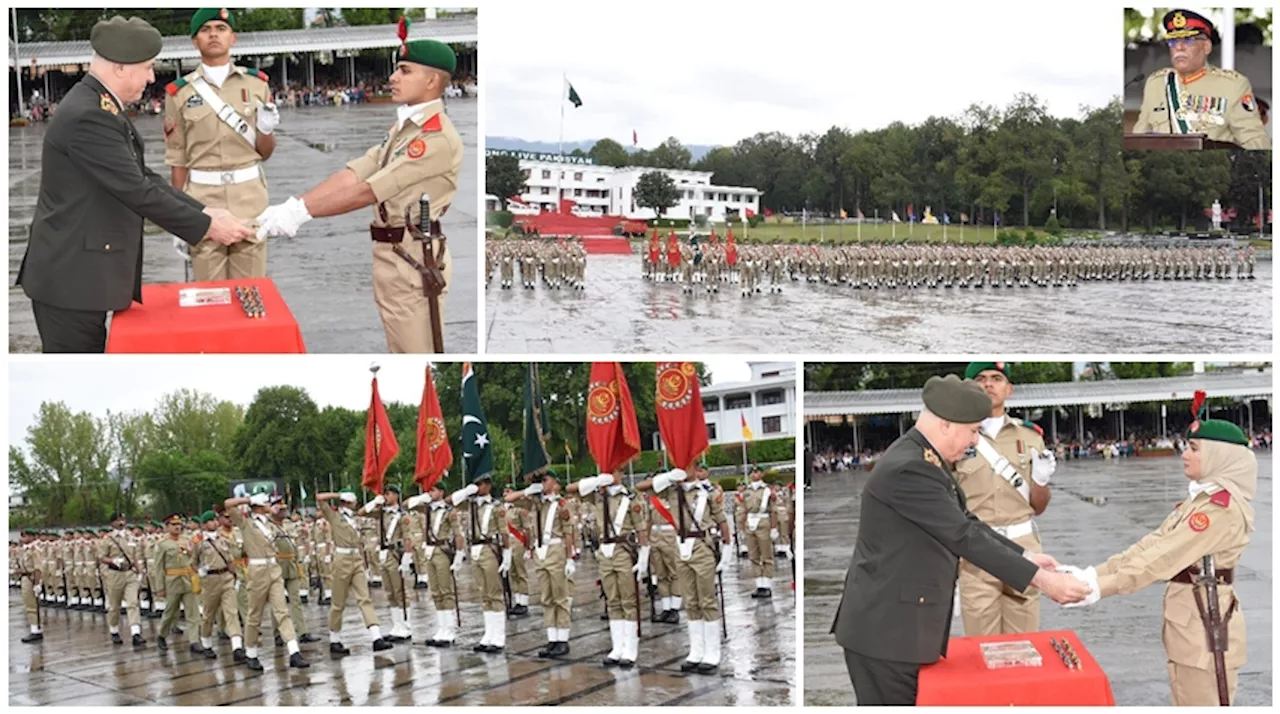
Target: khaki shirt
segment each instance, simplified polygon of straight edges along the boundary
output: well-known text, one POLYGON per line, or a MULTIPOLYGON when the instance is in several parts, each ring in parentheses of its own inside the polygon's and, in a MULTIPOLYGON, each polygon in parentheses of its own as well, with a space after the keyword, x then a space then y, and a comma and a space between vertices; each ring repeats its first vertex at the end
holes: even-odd
POLYGON ((610 486, 591 494, 585 499, 597 523, 602 544, 608 539, 626 540, 631 533, 647 532, 648 527, 645 517, 645 508, 642 495, 622 490, 615 495, 608 495, 610 486), (626 509, 626 515, 622 517, 622 522, 618 526, 619 510, 626 509))
POLYGON ((197 563, 199 567, 210 571, 215 570, 222 570, 231 571, 235 562, 232 553, 232 543, 231 534, 220 529, 211 534, 206 532, 197 550, 197 563))
MULTIPOLYGON (((165 165, 212 171, 226 171, 251 166, 263 160, 257 150, 216 115, 191 83, 196 77, 204 78, 202 69, 198 68, 182 78, 187 82, 179 88, 176 81, 166 86, 165 119, 165 165)), ((253 128, 256 136, 257 102, 270 103, 270 91, 264 75, 237 66, 232 68, 221 88, 206 80, 210 89, 253 128)))
POLYGON ((523 497, 514 503, 517 507, 527 509, 529 513, 529 549, 535 549, 544 545, 549 545, 552 538, 564 539, 574 533, 574 523, 573 500, 560 496, 548 497, 541 494, 530 497, 523 497), (551 509, 554 504, 555 514, 551 514, 551 509), (553 515, 549 525, 548 515, 553 515))
POLYGON ((438 100, 428 104, 423 110, 407 119, 397 130, 394 126, 382 143, 371 148, 365 154, 347 164, 359 181, 369 184, 378 202, 374 208, 374 225, 379 227, 404 226, 404 208, 409 207, 412 223, 418 224, 419 197, 425 192, 431 198, 432 220, 438 220, 455 196, 463 155, 463 143, 453 124, 443 110, 443 102, 438 100), (378 203, 386 209, 385 219, 378 209, 378 203))
POLYGON ((153 567, 158 576, 162 576, 166 578, 188 577, 192 574, 190 554, 191 556, 191 549, 187 539, 180 535, 178 539, 166 538, 156 545, 153 558, 153 567))
POLYGON ((467 500, 466 525, 464 534, 468 544, 473 545, 504 542, 507 526, 504 510, 500 501, 490 496, 481 501, 480 497, 474 496, 467 500))
MULTIPOLYGON (((133 539, 126 536, 117 536, 113 533, 103 534, 102 538, 98 543, 98 553, 97 558, 124 558, 126 562, 122 564, 122 569, 129 570, 134 564, 141 568, 139 546, 133 539)), ((107 571, 115 571, 111 567, 107 571)))
MULTIPOLYGON (((1101 596, 1132 593, 1158 581, 1167 581, 1189 566, 1199 566, 1204 555, 1213 555, 1216 571, 1235 568, 1249 541, 1245 511, 1241 504, 1226 491, 1201 493, 1180 503, 1159 527, 1129 548, 1096 567, 1101 596)), ((1197 668, 1213 670, 1213 658, 1208 650, 1205 630, 1192 592, 1197 586, 1184 583, 1169 582, 1164 595, 1164 643, 1170 661, 1197 668)), ((1227 667, 1242 667, 1246 659, 1244 615, 1238 606, 1228 625, 1227 667)), ((1218 588, 1220 613, 1224 618, 1235 599, 1233 586, 1219 583, 1218 588)))
POLYGON ((233 523, 240 531, 244 556, 249 559, 257 559, 274 558, 277 552, 274 541, 274 525, 268 522, 264 523, 266 531, 256 523, 261 522, 251 515, 247 517, 239 506, 227 510, 233 523))
POLYGON ((742 513, 739 522, 748 530, 768 530, 780 526, 785 519, 785 504, 782 503, 778 493, 772 490, 770 486, 761 481, 761 488, 748 487, 742 499, 741 506, 742 513), (752 520, 757 521, 756 528, 752 529, 750 525, 752 520), (768 503, 764 502, 766 492, 768 495, 768 503), (763 504, 764 510, 760 510, 763 504))
POLYGON ((425 546, 453 546, 457 537, 462 535, 461 524, 458 512, 443 501, 433 502, 427 507, 425 525, 424 540, 425 546))
POLYGON ((361 538, 357 528, 357 522, 354 517, 347 517, 340 513, 326 501, 322 501, 319 510, 329 525, 329 532, 332 544, 336 547, 357 549, 361 548, 361 538))
POLYGON ((270 522, 277 561, 281 565, 283 579, 289 580, 300 577, 300 567, 297 561, 298 555, 298 548, 287 527, 281 524, 270 522))
POLYGON ((678 533, 679 537, 689 537, 689 533, 696 530, 706 533, 714 526, 725 521, 724 494, 705 482, 696 482, 691 484, 678 483, 666 490, 683 489, 676 493, 683 493, 683 498, 673 493, 668 501, 677 507, 670 509, 679 529, 680 517, 679 505, 683 500, 684 510, 684 533, 678 533), (706 504, 700 519, 696 519, 698 495, 699 491, 707 492, 706 504), (688 490, 683 490, 685 486, 689 486, 688 490))
MULTIPOLYGON (((968 509, 986 524, 993 526, 1006 526, 1022 523, 1034 517, 1034 512, 1028 500, 1011 484, 993 470, 990 464, 981 454, 976 453, 970 457, 958 462, 953 470, 954 477, 965 494, 968 509)), ((983 431, 978 438, 988 440, 1030 487, 1034 483, 1031 478, 1032 466, 1032 450, 1045 451, 1044 439, 1037 431, 1006 415, 1004 424, 993 441, 983 431)))
POLYGON ((1153 72, 1146 80, 1139 117, 1133 128, 1134 133, 1181 133, 1177 126, 1177 119, 1185 120, 1191 133, 1205 133, 1211 140, 1235 143, 1245 149, 1266 150, 1271 149, 1271 142, 1262 123, 1255 96, 1248 78, 1234 71, 1206 65, 1202 71, 1192 76, 1191 81, 1184 83, 1170 67, 1153 72), (1171 117, 1167 94, 1168 77, 1173 73, 1180 106, 1175 107, 1171 117))

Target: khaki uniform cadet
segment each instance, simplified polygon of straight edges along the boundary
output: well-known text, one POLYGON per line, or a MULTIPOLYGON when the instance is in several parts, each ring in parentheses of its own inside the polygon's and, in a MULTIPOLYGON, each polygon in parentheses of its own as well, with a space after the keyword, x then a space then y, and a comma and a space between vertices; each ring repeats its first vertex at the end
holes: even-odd
POLYGON ((774 552, 773 543, 779 536, 777 514, 778 503, 774 491, 763 480, 763 471, 753 467, 750 476, 752 481, 741 503, 745 528, 741 535, 747 544, 749 558, 754 570, 756 589, 752 598, 772 598, 771 582, 775 574, 774 552))
MULTIPOLYGON (((245 553, 243 533, 242 529, 233 525, 231 533, 232 553, 236 570, 236 598, 237 610, 242 626, 247 620, 248 594, 248 559, 245 553)), ((225 516, 230 519, 229 513, 225 516)))
POLYGON ((676 533, 677 528, 674 491, 664 489, 665 493, 652 494, 648 497, 650 530, 649 539, 652 548, 650 566, 660 603, 661 610, 653 620, 658 623, 679 624, 679 612, 683 604, 677 574, 676 565, 679 559, 676 533))
POLYGON ((302 657, 293 626, 288 614, 281 568, 276 558, 275 540, 277 528, 270 523, 267 516, 269 506, 281 507, 279 502, 272 504, 270 495, 260 493, 248 498, 229 498, 223 503, 233 523, 242 531, 244 554, 247 559, 248 599, 245 626, 246 663, 249 669, 260 672, 263 668, 258 658, 259 628, 265 607, 269 605, 290 653, 289 667, 305 668, 310 666, 302 657), (238 506, 247 503, 255 510, 247 518, 238 506))
POLYGON ((362 563, 368 583, 370 588, 380 588, 382 584, 381 570, 377 567, 378 537, 376 522, 368 519, 357 519, 357 527, 361 543, 362 553, 362 563))
POLYGON ((719 527, 722 544, 730 538, 724 512, 723 496, 707 482, 700 480, 683 483, 687 477, 685 470, 675 469, 638 484, 636 488, 651 489, 660 495, 670 489, 674 492, 667 497, 672 518, 677 523, 677 575, 682 594, 688 597, 688 625, 690 652, 681 670, 711 673, 717 670, 720 659, 721 631, 719 625, 720 612, 715 590, 716 574, 727 565, 727 557, 717 558, 717 546, 711 540, 710 531, 712 527, 719 527))
POLYGON ((487 474, 471 484, 453 493, 449 499, 456 509, 466 503, 467 522, 465 533, 476 584, 480 590, 485 628, 484 633, 479 643, 473 647, 473 651, 488 653, 499 653, 505 648, 506 627, 503 594, 503 579, 510 570, 512 559, 504 514, 500 504, 491 495, 492 482, 487 474))
MULTIPOLYGON (((314 572, 314 548, 308 525, 296 510, 284 525, 285 530, 293 541, 298 553, 297 559, 298 575, 300 579, 298 595, 301 603, 307 604, 310 592, 311 576, 314 572)), ((303 629, 301 641, 309 641, 306 633, 303 629)))
MULTIPOLYGON (((1134 133, 1204 133, 1211 140, 1235 143, 1245 149, 1266 150, 1271 148, 1270 139, 1264 128, 1250 82, 1245 76, 1234 71, 1206 65, 1187 77, 1180 77, 1175 69, 1168 66, 1149 75, 1144 86, 1141 110, 1133 129, 1134 133)), ((1207 44, 1213 33, 1213 26, 1202 16, 1188 10, 1174 10, 1165 15, 1163 23, 1167 40, 1174 42, 1203 37, 1207 44)))
POLYGON ((457 596, 456 575, 461 569, 465 558, 463 530, 458 514, 444 499, 444 488, 438 483, 426 493, 409 499, 406 504, 411 511, 425 506, 426 510, 422 549, 425 565, 424 569, 435 609, 437 623, 434 635, 425 642, 429 647, 451 647, 457 635, 457 596))
MULTIPOLYGON (((22 643, 35 643, 43 640, 40 617, 39 604, 36 597, 35 587, 40 584, 41 579, 33 530, 23 530, 21 538, 21 544, 16 563, 16 574, 20 579, 23 603, 30 631, 28 635, 22 637, 22 643)), ((11 553, 11 564, 14 562, 11 553)))
POLYGON ((158 593, 163 590, 163 575, 156 572, 155 568, 148 565, 152 560, 155 547, 164 535, 162 531, 163 525, 157 521, 150 521, 151 530, 138 541, 140 559, 143 565, 142 572, 145 581, 151 594, 151 607, 147 614, 150 619, 158 619, 162 617, 166 606, 166 601, 158 593))
POLYGON ((407 532, 409 540, 412 544, 412 555, 413 567, 415 575, 413 589, 428 589, 427 560, 424 553, 424 544, 426 521, 424 514, 417 510, 409 510, 406 516, 408 520, 407 532))
POLYGON ((1257 489, 1257 461, 1242 430, 1229 422, 1208 419, 1193 423, 1189 450, 1183 454, 1183 468, 1191 479, 1189 497, 1178 505, 1160 526, 1128 549, 1080 573, 1094 589, 1082 605, 1092 604, 1100 598, 1118 594, 1130 594, 1159 581, 1168 581, 1163 602, 1163 636, 1174 706, 1215 706, 1219 704, 1214 657, 1208 645, 1208 594, 1200 570, 1205 556, 1211 557, 1216 576, 1219 612, 1224 644, 1228 703, 1235 699, 1239 670, 1246 662, 1246 624, 1233 587, 1235 569, 1254 529, 1254 508, 1249 504, 1257 489))
POLYGON ((183 520, 181 514, 172 514, 165 521, 169 534, 157 544, 153 552, 152 568, 163 580, 163 594, 169 606, 161 621, 157 643, 160 650, 168 650, 166 638, 178 619, 180 607, 185 609, 186 630, 191 652, 198 654, 204 653, 197 636, 199 614, 197 597, 193 589, 192 577, 194 573, 191 560, 192 550, 190 542, 181 531, 183 520))
MULTIPOLYGON (((1004 536, 1033 553, 1042 552, 1041 541, 1033 518, 1037 513, 1031 504, 1033 488, 1047 486, 1055 464, 1052 452, 1046 449, 1042 436, 1034 424, 1003 415, 983 420, 976 452, 955 465, 954 474, 957 483, 965 494, 967 508, 982 521, 1004 536)), ((1040 591, 1032 586, 1018 593, 969 561, 961 560, 958 591, 965 634, 970 637, 1039 631, 1040 591)), ((966 380, 988 371, 1005 372, 1005 362, 974 362, 966 370, 966 380)))
POLYGON ((530 511, 533 528, 529 538, 529 546, 533 551, 534 566, 538 579, 548 643, 538 654, 541 658, 558 658, 570 652, 569 641, 571 625, 571 593, 569 577, 577 567, 574 559, 576 530, 568 499, 560 497, 558 483, 551 472, 545 472, 540 483, 531 485, 523 491, 509 493, 506 500, 530 511))
MULTIPOLYGON (((274 515, 272 520, 275 552, 275 556, 280 568, 288 606, 289 618, 300 643, 318 641, 309 635, 301 605, 300 589, 305 580, 299 564, 300 549, 297 541, 291 533, 282 509, 274 515)), ((276 629, 276 647, 282 644, 281 624, 273 611, 273 623, 276 629)))
MULTIPOLYGON (((240 219, 253 220, 268 207, 268 191, 261 164, 275 146, 270 135, 279 119, 272 102, 266 73, 232 65, 213 67, 205 65, 167 85, 164 124, 166 165, 187 171, 174 173, 177 180, 186 177, 187 184, 174 186, 207 206, 224 208, 240 219), (259 150, 261 132, 270 143, 265 156, 259 150)), ((206 237, 190 249, 195 281, 264 277, 266 273, 266 242, 256 236, 226 247, 206 237)), ((209 21, 222 21, 234 27, 234 16, 225 9, 200 9, 191 20, 192 38, 209 21)))
MULTIPOLYGON (((443 82, 437 79, 438 92, 427 90, 417 103, 400 107, 404 113, 391 128, 383 142, 347 164, 358 184, 367 185, 375 212, 370 230, 373 241, 373 276, 374 294, 386 334, 388 350, 393 353, 421 353, 437 351, 430 324, 430 314, 422 275, 410 260, 425 265, 425 250, 437 256, 446 289, 434 300, 443 315, 443 299, 452 278, 452 261, 446 248, 441 256, 440 245, 425 246, 415 239, 404 223, 406 208, 413 224, 418 226, 421 195, 430 196, 431 223, 435 225, 448 208, 456 192, 463 154, 463 142, 443 109, 443 82)), ((349 186, 350 177, 343 170, 303 197, 272 207, 261 215, 260 235, 294 235, 299 226, 312 218, 311 209, 323 217, 351 209, 334 203, 328 183, 339 180, 345 195, 364 189, 349 186)), ((453 73, 457 58, 448 45, 432 40, 418 40, 401 45, 396 73, 392 75, 393 94, 400 76, 413 76, 424 71, 438 70, 440 75, 453 73)))
POLYGON ((350 651, 341 643, 340 636, 343 614, 349 593, 354 595, 365 626, 371 634, 373 650, 380 651, 391 649, 393 644, 382 637, 370 596, 361 548, 362 544, 354 514, 350 507, 356 502, 356 495, 349 490, 338 493, 325 493, 316 495, 320 512, 327 522, 333 545, 332 590, 329 624, 330 653, 347 655, 350 651), (337 497, 342 504, 337 511, 326 501, 337 497))
POLYGON ((408 624, 410 610, 404 583, 412 562, 412 543, 406 544, 409 524, 406 513, 399 505, 400 490, 396 485, 386 485, 382 493, 365 505, 358 514, 374 524, 372 529, 376 547, 371 558, 371 567, 382 575, 387 594, 393 626, 387 638, 394 642, 410 641, 412 634, 408 624))
POLYGON ((72 576, 71 570, 74 566, 74 561, 72 553, 72 546, 74 535, 72 529, 66 529, 60 535, 59 540, 55 541, 56 550, 57 566, 55 586, 57 606, 65 609, 69 605, 72 576))
POLYGON ((317 511, 316 520, 311 530, 316 556, 316 562, 321 584, 321 592, 318 599, 320 605, 331 604, 332 596, 332 585, 334 562, 334 546, 328 521, 317 511))
POLYGON ((504 509, 509 533, 514 540, 509 541, 512 552, 512 567, 509 575, 509 579, 512 595, 512 608, 508 614, 517 617, 528 616, 529 581, 526 561, 532 559, 532 552, 528 547, 530 534, 535 532, 531 513, 521 505, 508 503, 504 509))
POLYGON ((734 524, 735 542, 737 549, 737 557, 742 558, 749 557, 749 546, 746 540, 747 525, 746 510, 743 504, 746 488, 745 484, 740 484, 732 499, 728 500, 725 506, 731 509, 734 524))
POLYGON ((97 560, 103 567, 102 576, 106 591, 106 611, 109 629, 113 643, 122 644, 119 632, 120 608, 122 601, 126 604, 133 647, 144 645, 145 641, 140 634, 140 616, 138 600, 138 576, 140 572, 139 548, 135 541, 124 533, 125 517, 121 514, 117 514, 112 520, 113 530, 102 538, 98 543, 97 560))
POLYGON ((601 474, 595 477, 586 477, 568 488, 587 498, 601 529, 600 544, 596 556, 605 597, 613 647, 602 663, 606 666, 633 667, 638 657, 640 583, 647 577, 650 554, 645 508, 639 494, 629 493, 621 484, 621 474, 601 474))
POLYGON ((213 648, 213 632, 215 621, 219 621, 224 631, 230 636, 235 663, 244 662, 245 656, 235 595, 236 573, 232 551, 232 535, 228 516, 225 528, 214 511, 206 511, 200 518, 205 527, 205 534, 196 550, 196 562, 201 584, 201 597, 203 605, 203 615, 200 629, 201 643, 207 658, 216 658, 213 648))

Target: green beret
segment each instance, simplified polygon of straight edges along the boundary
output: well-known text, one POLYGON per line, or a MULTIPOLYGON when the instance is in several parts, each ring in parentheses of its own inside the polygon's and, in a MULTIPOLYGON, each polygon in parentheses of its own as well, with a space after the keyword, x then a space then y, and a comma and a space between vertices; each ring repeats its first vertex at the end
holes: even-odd
POLYGON ((969 380, 973 379, 982 372, 990 370, 997 371, 1008 377, 1007 366, 1006 362, 1001 361, 999 362, 970 362, 965 371, 965 379, 969 380))
POLYGON ((209 21, 218 20, 225 22, 234 30, 235 29, 234 18, 234 14, 225 8, 203 8, 196 11, 192 18, 190 26, 190 34, 194 37, 202 26, 209 21))
POLYGON ((91 47, 96 54, 110 61, 125 64, 135 64, 151 60, 159 54, 162 48, 162 37, 156 29, 140 18, 132 17, 127 20, 119 16, 114 16, 110 20, 100 21, 92 27, 90 39, 91 47))
POLYGON ((412 62, 435 68, 452 74, 456 68, 456 56, 454 52, 447 44, 434 40, 425 39, 406 42, 401 45, 397 56, 398 60, 412 62))
POLYGON ((932 376, 926 383, 922 391, 922 398, 927 409, 939 417, 950 422, 966 424, 977 423, 989 417, 992 409, 991 400, 982 389, 974 382, 967 380, 962 381, 955 374, 942 377, 932 376))
POLYGON ((152 520, 150 522, 150 526, 152 527, 159 528, 163 526, 163 524, 158 521, 152 520))
POLYGON ((1249 445, 1249 440, 1241 429, 1236 425, 1228 421, 1213 419, 1193 421, 1187 433, 1187 439, 1205 439, 1247 446, 1249 445))
POLYGON ((217 517, 214 511, 210 510, 206 510, 200 517, 200 523, 207 523, 216 519, 217 517))
POLYGON ((401 495, 401 489, 396 485, 392 484, 384 485, 383 493, 394 492, 397 496, 401 495))

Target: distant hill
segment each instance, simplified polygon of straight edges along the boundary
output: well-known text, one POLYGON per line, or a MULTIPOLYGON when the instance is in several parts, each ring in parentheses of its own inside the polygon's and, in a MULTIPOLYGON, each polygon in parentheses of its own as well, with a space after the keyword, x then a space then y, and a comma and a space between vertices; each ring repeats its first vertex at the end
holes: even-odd
MULTIPOLYGON (((555 153, 561 148, 557 142, 535 141, 530 141, 512 137, 494 137, 486 136, 486 148, 526 151, 544 153, 555 153)), ((574 142, 565 142, 563 149, 567 155, 575 149, 580 149, 584 152, 588 152, 597 140, 587 140, 574 142)), ((689 150, 694 162, 698 161, 706 154, 716 147, 711 145, 686 145, 685 148, 689 150)), ((629 152, 633 151, 632 146, 623 146, 629 152)))

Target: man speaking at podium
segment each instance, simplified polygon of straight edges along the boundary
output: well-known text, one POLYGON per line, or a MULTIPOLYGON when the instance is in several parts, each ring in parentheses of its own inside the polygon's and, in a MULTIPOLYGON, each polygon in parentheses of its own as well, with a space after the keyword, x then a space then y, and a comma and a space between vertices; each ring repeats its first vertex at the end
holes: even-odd
POLYGON ((1248 78, 1238 72, 1208 65, 1207 59, 1213 49, 1214 27, 1205 17, 1188 10, 1172 10, 1162 20, 1172 67, 1161 68, 1147 77, 1141 109, 1133 133, 1204 134, 1212 141, 1230 142, 1249 150, 1270 150, 1271 144, 1262 122, 1258 105, 1248 78))
POLYGON ((29 243, 16 281, 32 301, 35 320, 44 352, 105 352, 107 311, 127 310, 134 299, 140 301, 143 258, 143 219, 148 219, 192 245, 206 238, 228 245, 255 236, 255 230, 221 209, 208 208, 182 193, 145 166, 143 144, 124 108, 141 98, 147 85, 154 81, 154 59, 163 46, 160 33, 142 19, 116 17, 93 26, 90 42, 94 53, 88 76, 68 91, 45 135, 42 153, 43 172, 29 243))

